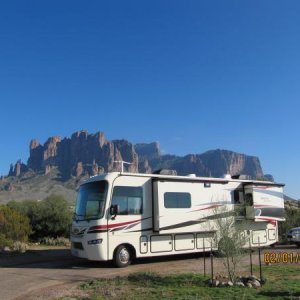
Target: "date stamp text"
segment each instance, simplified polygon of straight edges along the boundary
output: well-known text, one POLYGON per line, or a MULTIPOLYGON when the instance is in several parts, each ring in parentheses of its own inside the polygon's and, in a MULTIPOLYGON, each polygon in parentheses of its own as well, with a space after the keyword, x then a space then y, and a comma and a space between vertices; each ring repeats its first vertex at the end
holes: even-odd
POLYGON ((283 264, 300 263, 300 253, 288 252, 265 252, 264 255, 264 260, 265 264, 283 264))

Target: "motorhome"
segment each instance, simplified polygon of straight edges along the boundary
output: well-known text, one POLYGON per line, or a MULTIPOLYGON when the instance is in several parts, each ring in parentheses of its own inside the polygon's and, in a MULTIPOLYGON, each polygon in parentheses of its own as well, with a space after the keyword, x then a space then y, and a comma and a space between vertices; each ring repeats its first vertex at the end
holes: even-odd
POLYGON ((215 221, 221 218, 234 218, 236 223, 242 222, 246 224, 245 232, 249 237, 249 247, 272 245, 278 241, 278 221, 284 221, 283 185, 268 181, 251 180, 241 176, 233 176, 227 175, 223 178, 197 177, 193 174, 185 176, 155 174, 141 174, 118 172, 112 172, 90 178, 80 185, 77 197, 74 219, 71 230, 71 250, 73 255, 79 257, 97 261, 107 261, 112 260, 117 267, 124 267, 131 263, 132 259, 145 257, 209 251, 216 251, 218 247, 218 228, 215 221))

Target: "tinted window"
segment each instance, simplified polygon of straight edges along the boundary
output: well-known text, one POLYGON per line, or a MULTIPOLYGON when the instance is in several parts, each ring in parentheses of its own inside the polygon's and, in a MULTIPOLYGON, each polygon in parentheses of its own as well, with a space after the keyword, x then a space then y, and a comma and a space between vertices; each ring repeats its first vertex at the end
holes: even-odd
POLYGON ((171 192, 167 192, 165 193, 164 194, 164 204, 165 208, 190 208, 191 206, 191 196, 189 193, 171 192))
POLYGON ((140 187, 126 187, 116 186, 113 191, 112 205, 118 205, 119 207, 119 214, 122 215, 134 215, 141 214, 142 212, 142 188, 140 187))
POLYGON ((244 203, 243 194, 244 196, 243 189, 237 189, 235 190, 234 191, 234 203, 238 204, 242 204, 244 203))

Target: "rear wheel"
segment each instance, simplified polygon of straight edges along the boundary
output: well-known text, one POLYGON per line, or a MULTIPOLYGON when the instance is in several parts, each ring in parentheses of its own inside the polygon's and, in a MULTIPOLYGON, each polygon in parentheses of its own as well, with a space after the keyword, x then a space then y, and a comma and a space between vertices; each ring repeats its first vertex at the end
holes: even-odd
POLYGON ((131 253, 129 248, 125 245, 119 245, 115 252, 114 259, 114 265, 121 268, 124 267, 128 266, 131 262, 131 253))

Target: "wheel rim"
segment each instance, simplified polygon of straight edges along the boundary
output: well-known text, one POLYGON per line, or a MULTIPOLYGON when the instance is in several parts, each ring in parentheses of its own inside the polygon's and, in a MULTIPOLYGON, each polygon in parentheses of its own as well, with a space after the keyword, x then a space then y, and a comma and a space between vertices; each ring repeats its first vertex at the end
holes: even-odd
POLYGON ((130 256, 130 255, 127 249, 125 248, 124 248, 120 251, 119 256, 119 258, 121 263, 126 264, 129 262, 130 256))

